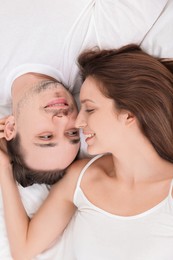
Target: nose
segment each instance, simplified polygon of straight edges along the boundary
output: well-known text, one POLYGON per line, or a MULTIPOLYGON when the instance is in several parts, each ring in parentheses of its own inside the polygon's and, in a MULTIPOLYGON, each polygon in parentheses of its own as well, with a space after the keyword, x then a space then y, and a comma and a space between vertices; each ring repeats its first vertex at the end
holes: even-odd
POLYGON ((67 123, 69 119, 68 115, 67 115, 64 113, 55 113, 53 116, 53 121, 56 122, 62 122, 67 123))
POLYGON ((54 116, 56 116, 60 118, 63 117, 67 117, 69 114, 69 110, 65 109, 59 109, 54 112, 54 116))
POLYGON ((85 119, 81 117, 80 111, 79 113, 76 120, 75 125, 76 128, 82 128, 82 129, 87 126, 87 123, 85 119))

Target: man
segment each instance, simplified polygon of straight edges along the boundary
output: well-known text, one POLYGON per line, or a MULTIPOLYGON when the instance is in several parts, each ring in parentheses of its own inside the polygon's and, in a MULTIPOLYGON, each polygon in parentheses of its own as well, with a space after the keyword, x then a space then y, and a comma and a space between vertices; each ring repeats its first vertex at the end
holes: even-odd
MULTIPOLYGON (((168 1, 164 0, 120 1, 90 0, 72 1, 66 0, 62 1, 58 0, 48 1, 37 0, 33 2, 29 0, 22 1, 16 0, 12 2, 7 0, 1 3, 0 14, 0 31, 1 35, 0 48, 0 109, 1 117, 10 114, 11 110, 11 87, 13 91, 18 85, 20 77, 27 79, 27 83, 33 87, 33 84, 27 77, 32 74, 38 74, 45 75, 52 78, 61 83, 74 94, 79 93, 80 79, 76 62, 76 58, 82 50, 97 46, 100 48, 115 48, 132 42, 140 44, 145 42, 145 36, 151 32, 151 28, 155 28, 168 1)), ((19 187, 23 201, 29 216, 32 216, 47 195, 47 190, 44 185, 33 185, 25 189, 20 186, 19 187)), ((6 238, 6 234, 2 216, 0 219, 0 223, 2 223, 0 243, 1 259, 11 259, 6 238)), ((47 258, 41 255, 39 259, 55 259, 48 251, 47 258)), ((43 169, 43 162, 39 161, 36 169, 43 169)), ((27 166, 33 169, 31 161, 27 161, 27 166)), ((29 122, 32 127, 39 125, 39 119, 36 124, 29 122)), ((50 170, 56 170, 58 166, 54 164, 55 168, 50 170)), ((39 155, 41 159, 44 150, 39 155)), ((37 86, 37 80, 33 83, 37 86)), ((28 149, 22 145, 22 149, 28 149)), ((31 184, 36 180, 32 179, 31 184)), ((25 88, 25 82, 22 87, 25 88)), ((46 156, 49 157, 49 151, 46 156)), ((47 77, 43 80, 47 81, 47 77)), ((65 152, 62 149, 61 153, 65 152)))
POLYGON ((7 143, 8 151, 13 162, 13 170, 16 180, 25 187, 34 183, 43 183, 52 184, 61 177, 62 177, 63 171, 75 158, 79 149, 79 132, 75 127, 75 121, 77 114, 77 106, 74 99, 70 93, 62 84, 47 76, 33 73, 27 73, 14 80, 12 87, 12 108, 13 114, 8 117, 5 121, 4 130, 4 136, 8 142, 7 143))

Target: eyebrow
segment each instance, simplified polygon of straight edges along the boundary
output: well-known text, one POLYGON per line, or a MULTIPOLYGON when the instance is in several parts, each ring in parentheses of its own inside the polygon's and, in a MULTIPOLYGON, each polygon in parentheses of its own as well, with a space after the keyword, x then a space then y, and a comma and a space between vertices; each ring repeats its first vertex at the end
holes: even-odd
MULTIPOLYGON (((40 143, 34 143, 35 146, 44 147, 42 148, 49 147, 53 147, 58 146, 58 143, 48 143, 44 144, 40 143)), ((72 144, 76 144, 80 142, 80 138, 77 139, 69 140, 69 143, 72 144)))
POLYGON ((81 103, 82 104, 88 102, 86 101, 90 102, 95 103, 93 100, 89 99, 84 99, 80 101, 81 103))
POLYGON ((46 144, 38 143, 34 143, 35 146, 44 147, 54 147, 58 145, 58 143, 44 143, 46 144))
POLYGON ((76 144, 80 142, 80 138, 76 139, 75 139, 68 141, 72 144, 76 144))

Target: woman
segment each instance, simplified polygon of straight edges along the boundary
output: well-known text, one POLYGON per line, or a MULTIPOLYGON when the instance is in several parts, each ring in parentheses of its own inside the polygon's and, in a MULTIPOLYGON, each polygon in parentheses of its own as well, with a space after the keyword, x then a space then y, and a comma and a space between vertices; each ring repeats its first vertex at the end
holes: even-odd
POLYGON ((172 196, 173 180, 173 76, 170 70, 172 62, 162 62, 145 53, 137 45, 129 45, 117 50, 89 51, 79 56, 79 64, 84 82, 82 86, 80 95, 81 109, 75 125, 83 130, 88 148, 88 152, 92 155, 99 154, 90 160, 77 161, 71 165, 63 179, 53 186, 47 200, 30 222, 23 209, 11 172, 11 167, 5 158, 1 158, 1 170, 0 178, 6 214, 6 220, 10 243, 14 259, 30 259, 49 246, 64 230, 75 212, 72 233, 75 259, 86 260, 111 260, 115 259, 122 260, 154 260, 173 259, 173 200, 172 196))

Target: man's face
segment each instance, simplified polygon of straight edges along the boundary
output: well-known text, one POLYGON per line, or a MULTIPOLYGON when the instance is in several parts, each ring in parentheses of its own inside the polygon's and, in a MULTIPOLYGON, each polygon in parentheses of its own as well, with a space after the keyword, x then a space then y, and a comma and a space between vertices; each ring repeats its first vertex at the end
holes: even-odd
POLYGON ((73 161, 77 154, 79 149, 79 133, 75 126, 75 121, 78 113, 76 104, 72 96, 61 84, 48 81, 40 83, 27 91, 23 97, 19 100, 15 114, 16 126, 16 132, 20 135, 22 151, 26 165, 30 168, 36 170, 45 170, 64 169, 73 161))

